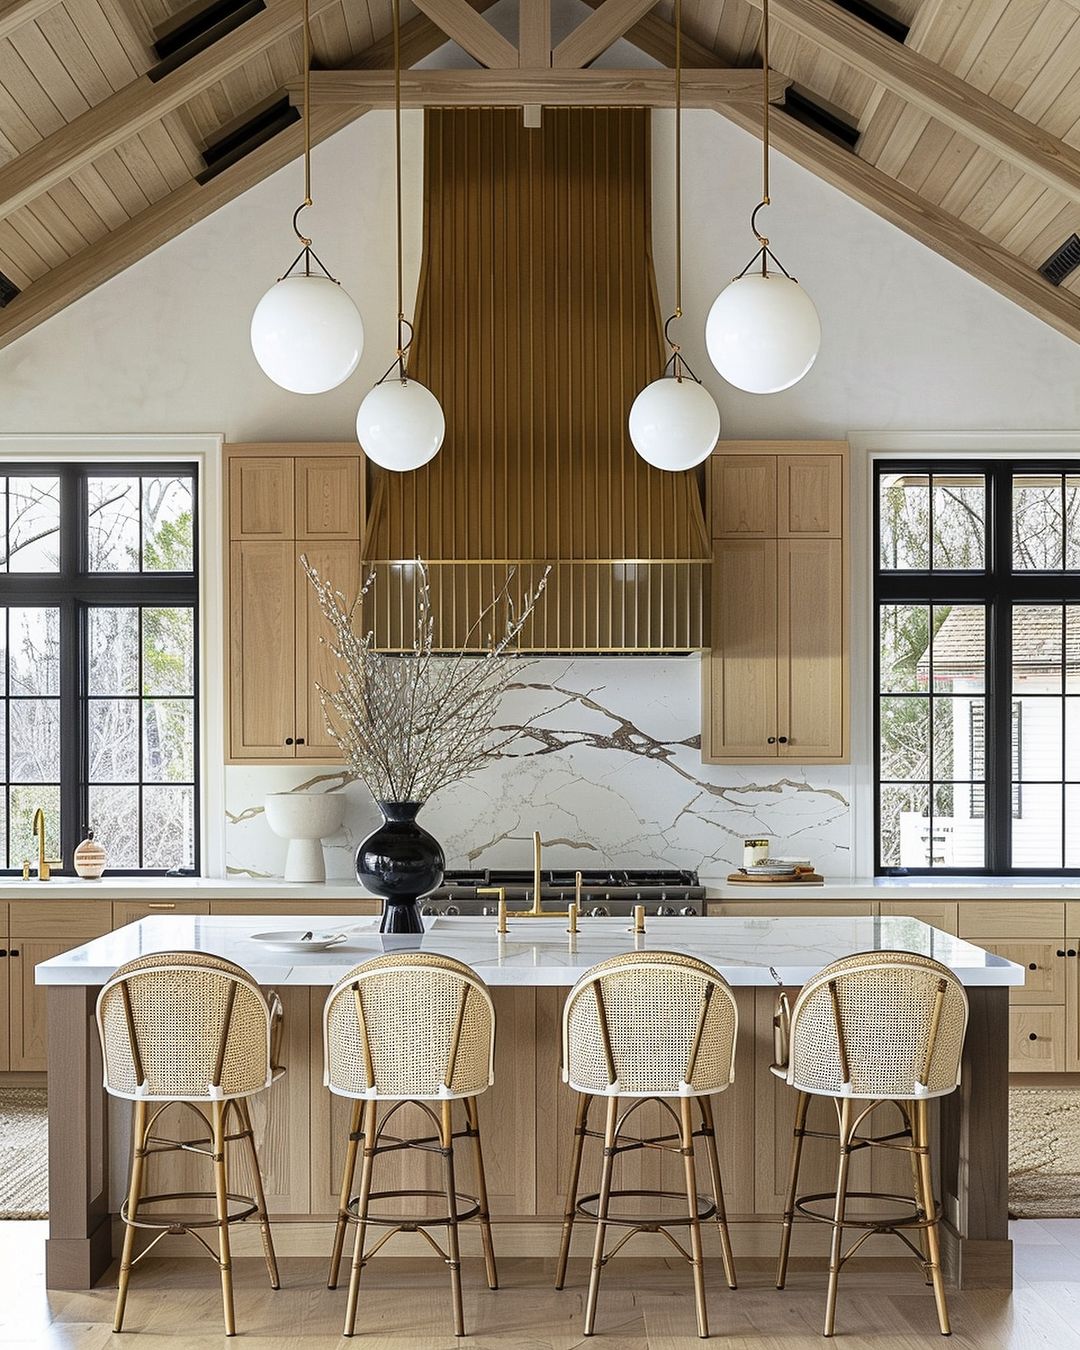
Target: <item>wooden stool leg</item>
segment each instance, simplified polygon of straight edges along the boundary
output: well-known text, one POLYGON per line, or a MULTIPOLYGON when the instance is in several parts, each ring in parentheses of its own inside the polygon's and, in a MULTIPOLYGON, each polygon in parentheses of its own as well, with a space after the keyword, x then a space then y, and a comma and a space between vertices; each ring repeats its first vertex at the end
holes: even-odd
POLYGON ((492 1235, 488 1195, 484 1165, 477 1099, 473 1097, 466 1097, 464 1101, 468 1127, 472 1135, 477 1176, 477 1192, 480 1209, 478 1215, 481 1231, 488 1288, 494 1290, 499 1287, 492 1235))
POLYGON ((275 1290, 280 1289, 280 1282, 260 1167, 248 1102, 243 1098, 238 1098, 235 1103, 253 1174, 254 1191, 265 1259, 271 1286, 275 1290))
POLYGON ((928 1102, 920 1098, 912 1106, 917 1146, 921 1151, 917 1154, 920 1178, 920 1204, 931 1221, 925 1231, 929 1270, 934 1292, 940 1331, 944 1335, 952 1334, 950 1325, 940 1258, 939 1234, 936 1203, 934 1199, 929 1144, 928 1102))
POLYGON ((586 1336, 593 1336, 601 1270, 604 1263, 604 1249, 615 1155, 616 1133, 619 1105, 619 1097, 613 1096, 608 1098, 604 1140, 604 1150, 600 1189, 597 1205, 597 1219, 593 1258, 586 1307, 584 1330, 586 1336))
POLYGON ((213 1164, 215 1186, 216 1208, 225 1334, 230 1337, 236 1334, 228 1216, 227 1175, 225 1132, 226 1103, 219 1100, 211 1103, 213 1164))
POLYGON ((354 1334, 360 1276, 364 1261, 364 1243, 374 1160, 376 1117, 376 1101, 368 1101, 363 1104, 363 1156, 360 1188, 357 1205, 357 1218, 355 1243, 347 1297, 347 1304, 343 1335, 349 1338, 354 1334))
MULTIPOLYGON (((920 1219, 926 1217, 921 1196, 921 1181, 915 1141, 915 1126, 913 1114, 906 1102, 896 1102, 910 1136, 912 1148, 909 1154, 912 1174, 913 1194, 917 1215, 920 1219)), ((923 1254, 924 1272, 924 1279, 927 1286, 933 1285, 930 1270, 930 1259, 926 1229, 919 1229, 918 1234, 919 1245, 923 1254)))
POLYGON ((145 1159, 145 1143, 147 1112, 147 1103, 141 1100, 134 1103, 133 1116, 133 1152, 127 1204, 128 1221, 125 1230, 114 1318, 114 1332, 121 1332, 131 1271, 136 1230, 133 1226, 142 1192, 142 1182, 145 1159))
POLYGON ((783 1218, 775 1287, 782 1290, 785 1286, 801 1159, 805 1126, 810 1099, 809 1094, 799 1092, 797 1096, 790 1163, 788 1187, 783 1218))
POLYGON ((706 1096, 699 1099, 702 1118, 716 1214, 726 1280, 729 1287, 734 1290, 737 1286, 734 1261, 723 1193, 722 1178, 717 1147, 714 1117, 710 1098, 706 1096))
POLYGON ((840 1103, 839 1155, 830 1259, 828 1290, 823 1334, 827 1337, 834 1335, 836 1301, 842 1256, 842 1242, 851 1152, 850 1139, 854 1112, 852 1099, 846 1098, 840 1103))
POLYGON ((694 1151, 694 1141, 691 1097, 681 1097, 680 1102, 680 1142, 683 1158, 689 1221, 689 1230, 698 1332, 699 1337, 707 1338, 709 1334, 705 1293, 703 1252, 700 1222, 698 1216, 698 1200, 694 1151))
POLYGON ((339 1208, 326 1286, 332 1290, 337 1286, 340 1264, 348 1222, 347 1209, 354 1177, 359 1140, 361 1118, 364 1102, 356 1100, 353 1105, 339 1201, 339 1208))
POLYGON ((441 1126, 445 1184, 449 1218, 448 1229, 448 1249, 455 1322, 455 1334, 460 1337, 465 1335, 461 1279, 461 1271, 454 1160, 454 1145, 452 1129, 452 1102, 448 1100, 442 1103, 441 1126))
POLYGON ((576 1212, 577 1194, 589 1109, 593 1099, 591 1095, 583 1093, 578 1098, 572 1159, 565 1209, 560 1249, 554 1288, 559 1291, 564 1287, 567 1264, 576 1212))

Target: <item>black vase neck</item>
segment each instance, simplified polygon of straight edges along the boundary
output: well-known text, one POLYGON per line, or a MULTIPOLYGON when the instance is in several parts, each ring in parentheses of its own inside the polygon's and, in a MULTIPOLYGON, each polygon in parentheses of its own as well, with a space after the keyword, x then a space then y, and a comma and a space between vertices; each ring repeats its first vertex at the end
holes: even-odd
POLYGON ((413 821, 423 806, 424 802, 391 802, 379 801, 377 804, 383 816, 386 821, 395 823, 413 821))

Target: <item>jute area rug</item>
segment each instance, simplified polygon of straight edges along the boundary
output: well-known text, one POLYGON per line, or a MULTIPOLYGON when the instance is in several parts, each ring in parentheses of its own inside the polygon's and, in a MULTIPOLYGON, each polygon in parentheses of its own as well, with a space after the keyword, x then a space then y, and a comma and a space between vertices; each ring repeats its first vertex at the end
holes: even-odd
POLYGON ((0 1086, 0 1219, 41 1219, 48 1217, 47 1120, 46 1089, 14 1086, 0 1086))
POLYGON ((1080 1091, 1012 1088, 1010 1092, 1009 1191, 1009 1212, 1015 1218, 1053 1218, 1080 1217, 1080 1091))

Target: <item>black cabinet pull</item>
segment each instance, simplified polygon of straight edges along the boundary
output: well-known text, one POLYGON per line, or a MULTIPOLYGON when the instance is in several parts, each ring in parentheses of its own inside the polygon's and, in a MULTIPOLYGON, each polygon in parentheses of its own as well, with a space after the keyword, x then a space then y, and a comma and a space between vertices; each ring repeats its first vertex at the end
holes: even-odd
POLYGON ((1067 954, 1070 957, 1077 957, 1077 949, 1069 948, 1067 954))
POLYGON ((1037 1034, 1033 1032, 1028 1036, 1029 1041, 1034 1041, 1038 1039, 1037 1034))
POLYGON ((772 744, 776 743, 776 738, 772 736, 767 738, 767 744, 772 744))
POLYGON ((1034 971, 1038 969, 1036 961, 1029 963, 1029 970, 1034 971))
POLYGON ((1056 953, 1057 957, 1065 957, 1066 953, 1064 949, 1058 949, 1056 953))
POLYGON ((296 738, 296 745, 305 745, 305 738, 296 738))
POLYGON ((0 949, 0 958, 7 957, 8 953, 7 949, 0 949))
POLYGON ((291 737, 286 737, 284 743, 284 744, 290 746, 294 744, 294 739, 291 737))
POLYGON ((780 744, 788 744, 788 737, 784 736, 779 736, 778 740, 780 744))
POLYGON ((10 949, 8 955, 11 957, 20 957, 20 949, 10 949))

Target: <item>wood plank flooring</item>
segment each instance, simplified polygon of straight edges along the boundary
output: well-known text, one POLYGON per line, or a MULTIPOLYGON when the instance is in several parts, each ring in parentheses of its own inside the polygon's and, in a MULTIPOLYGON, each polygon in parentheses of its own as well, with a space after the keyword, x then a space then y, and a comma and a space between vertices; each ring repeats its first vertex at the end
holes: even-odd
MULTIPOLYGON (((587 1263, 572 1261, 565 1292, 551 1290, 552 1263, 509 1258, 500 1263, 501 1290, 485 1290, 480 1260, 465 1261, 465 1311, 470 1336, 458 1341, 451 1333, 447 1275, 436 1260, 380 1258, 364 1273, 357 1336, 351 1343, 340 1336, 345 1293, 325 1289, 325 1263, 307 1257, 282 1260, 283 1290, 270 1292, 261 1260, 236 1261, 237 1314, 240 1338, 231 1344, 257 1350, 315 1350, 364 1345, 386 1350, 449 1350, 453 1347, 508 1350, 572 1350, 585 1345, 623 1350, 688 1350, 701 1344, 695 1334, 689 1271, 669 1261, 617 1258, 604 1271, 596 1336, 587 1342, 581 1333, 587 1263)), ((45 1223, 0 1223, 0 1344, 7 1350, 147 1350, 219 1350, 223 1343, 217 1273, 209 1260, 146 1260, 133 1274, 125 1332, 119 1340, 111 1332, 114 1286, 76 1293, 48 1292, 43 1286, 45 1223)), ((1000 1291, 949 1291, 954 1330, 949 1350, 1080 1350, 1080 1219, 1015 1222, 1016 1287, 1011 1294, 1000 1291)), ((784 1293, 773 1290, 771 1264, 743 1260, 738 1291, 726 1291, 716 1262, 709 1271, 709 1307, 713 1336, 720 1344, 758 1350, 819 1350, 825 1279, 820 1262, 798 1261, 784 1293)), ((945 1345, 936 1330, 932 1298, 912 1265, 859 1270, 854 1265, 841 1284, 837 1344, 884 1350, 918 1350, 945 1345)))

